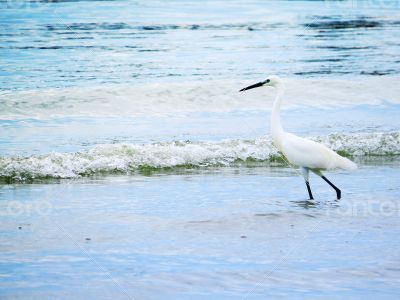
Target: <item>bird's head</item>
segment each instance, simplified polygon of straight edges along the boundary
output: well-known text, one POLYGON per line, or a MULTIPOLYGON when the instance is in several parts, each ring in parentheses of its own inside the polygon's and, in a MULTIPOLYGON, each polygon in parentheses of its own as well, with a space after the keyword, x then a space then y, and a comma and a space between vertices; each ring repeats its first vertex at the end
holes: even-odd
POLYGON ((281 79, 277 76, 274 75, 270 76, 266 79, 265 80, 249 86, 244 88, 240 90, 240 92, 255 88, 260 87, 276 87, 281 84, 281 79))

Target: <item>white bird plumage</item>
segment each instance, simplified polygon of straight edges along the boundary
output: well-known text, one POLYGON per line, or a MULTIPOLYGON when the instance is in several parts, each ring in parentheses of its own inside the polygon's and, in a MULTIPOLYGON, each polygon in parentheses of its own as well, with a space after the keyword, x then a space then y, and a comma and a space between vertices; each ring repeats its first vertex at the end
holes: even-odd
POLYGON ((341 156, 321 143, 306 139, 284 131, 281 124, 280 115, 280 109, 283 93, 284 95, 284 85, 281 79, 277 76, 269 76, 266 80, 247 87, 239 91, 243 91, 258 87, 267 86, 276 88, 277 92, 273 106, 271 116, 271 133, 274 144, 282 153, 291 164, 301 167, 306 183, 310 198, 313 199, 309 182, 309 170, 320 176, 329 184, 334 188, 337 193, 337 198, 340 199, 341 195, 341 191, 323 175, 321 171, 326 170, 338 169, 353 170, 357 168, 356 164, 348 159, 341 156))

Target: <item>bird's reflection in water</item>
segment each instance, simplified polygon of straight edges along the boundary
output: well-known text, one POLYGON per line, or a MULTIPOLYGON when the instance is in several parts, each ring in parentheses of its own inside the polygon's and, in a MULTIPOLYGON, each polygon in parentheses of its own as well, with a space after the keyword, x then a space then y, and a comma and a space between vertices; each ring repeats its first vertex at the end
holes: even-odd
POLYGON ((332 201, 324 202, 313 200, 311 200, 290 201, 293 205, 294 206, 299 207, 305 209, 320 209, 324 208, 329 210, 330 209, 335 209, 340 208, 340 200, 335 199, 332 201))
POLYGON ((311 200, 301 200, 299 201, 289 201, 292 203, 296 206, 306 209, 310 209, 317 208, 319 207, 321 203, 319 201, 311 200))

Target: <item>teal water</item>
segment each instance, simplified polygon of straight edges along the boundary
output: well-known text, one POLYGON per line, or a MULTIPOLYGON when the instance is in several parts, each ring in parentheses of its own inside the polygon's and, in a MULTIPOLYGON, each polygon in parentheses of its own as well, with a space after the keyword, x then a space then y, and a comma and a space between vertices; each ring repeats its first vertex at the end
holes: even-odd
POLYGON ((264 77, 267 72, 273 74, 323 77, 327 76, 382 75, 399 74, 399 13, 400 5, 398 0, 372 1, 267 1, 229 1, 124 1, 4 1, 0 2, 0 25, 1 31, 0 54, 2 58, 0 84, 0 90, 103 84, 194 80, 241 79, 253 76, 264 77))

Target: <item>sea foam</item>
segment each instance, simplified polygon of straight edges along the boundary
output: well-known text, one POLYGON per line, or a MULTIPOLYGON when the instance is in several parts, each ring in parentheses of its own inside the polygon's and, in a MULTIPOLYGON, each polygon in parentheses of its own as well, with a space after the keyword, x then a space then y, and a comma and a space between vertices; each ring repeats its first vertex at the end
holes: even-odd
MULTIPOLYGON (((268 137, 250 140, 226 140, 214 142, 206 141, 179 141, 145 144, 121 144, 99 145, 88 150, 72 153, 51 153, 43 155, 20 156, 4 157, 0 158, 0 178, 7 181, 21 181, 45 178, 73 178, 97 174, 118 173, 129 173, 144 169, 222 167, 252 164, 252 165, 269 166, 273 164, 285 164, 283 159, 268 137)), ((327 136, 313 137, 314 140, 319 141, 343 155, 350 156, 377 156, 400 155, 400 132, 384 133, 331 134, 327 136)))

